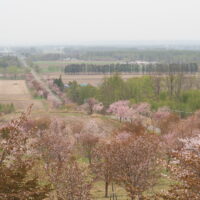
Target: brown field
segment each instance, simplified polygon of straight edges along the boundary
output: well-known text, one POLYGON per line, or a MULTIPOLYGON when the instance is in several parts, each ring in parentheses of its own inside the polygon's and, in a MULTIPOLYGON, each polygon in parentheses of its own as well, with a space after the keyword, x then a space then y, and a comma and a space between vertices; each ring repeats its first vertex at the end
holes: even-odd
MULTIPOLYGON (((94 86, 98 86, 99 85, 103 82, 103 78, 105 77, 109 77, 112 75, 106 74, 108 75, 100 74, 89 74, 83 75, 85 74, 77 75, 79 74, 73 75, 68 75, 63 72, 64 67, 68 64, 77 64, 86 63, 102 65, 104 64, 119 63, 119 61, 108 61, 110 60, 100 61, 96 60, 96 61, 75 60, 63 60, 59 61, 56 60, 52 61, 41 61, 33 62, 40 67, 41 71, 40 73, 42 78, 47 79, 53 79, 57 78, 61 75, 64 82, 64 83, 68 83, 70 81, 76 81, 80 84, 90 84, 94 86)), ((120 73, 122 78, 125 80, 131 78, 144 76, 144 74, 133 73, 131 74, 124 74, 120 73)), ((195 77, 199 76, 199 74, 195 73, 197 74, 187 75, 187 76, 193 79, 195 77)))
POLYGON ((24 80, 0 80, 0 103, 4 103, 6 104, 13 103, 17 111, 18 110, 22 110, 26 109, 29 105, 33 104, 33 109, 38 109, 36 110, 43 109, 43 105, 41 101, 32 99, 32 98, 26 85, 24 80))
POLYGON ((102 65, 107 64, 120 63, 120 61, 104 60, 78 60, 74 59, 76 60, 54 60, 50 61, 52 60, 46 61, 35 61, 34 63, 41 67, 51 67, 49 66, 63 67, 67 65, 68 64, 78 64, 82 63, 89 64, 97 64, 102 65))
MULTIPOLYGON (((90 84, 95 86, 99 85, 103 82, 103 78, 112 76, 110 75, 91 75, 68 75, 62 74, 62 79, 64 83, 68 83, 70 81, 76 80, 79 84, 84 83, 90 84)), ((49 73, 41 76, 43 77, 41 78, 48 79, 52 79, 59 78, 60 74, 61 73, 49 73)), ((125 80, 135 77, 140 77, 144 75, 134 74, 122 74, 121 77, 125 80)))
MULTIPOLYGON (((40 76, 44 79, 48 79, 53 80, 51 79, 59 78, 60 75, 62 75, 62 79, 64 83, 68 83, 70 81, 76 81, 80 84, 84 83, 93 85, 94 86, 102 85, 101 84, 103 81, 104 77, 109 77, 113 75, 106 74, 108 75, 100 74, 91 74, 83 75, 85 74, 78 75, 80 74, 74 75, 67 75, 63 73, 59 73, 55 72, 56 73, 47 73, 40 76)), ((121 77, 125 80, 129 79, 130 78, 136 78, 144 76, 144 74, 136 74, 132 73, 134 74, 120 74, 121 77)), ((189 81, 197 79, 198 81, 200 78, 200 74, 188 74, 190 75, 185 75, 185 76, 187 79, 189 81)), ((165 75, 161 75, 161 77, 166 77, 165 75)), ((146 75, 148 75, 147 73, 146 75)))

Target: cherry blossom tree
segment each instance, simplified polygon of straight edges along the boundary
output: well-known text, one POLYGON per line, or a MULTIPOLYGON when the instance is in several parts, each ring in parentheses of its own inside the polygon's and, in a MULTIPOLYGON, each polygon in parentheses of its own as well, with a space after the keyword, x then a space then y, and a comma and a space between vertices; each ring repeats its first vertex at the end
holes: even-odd
POLYGON ((152 116, 153 123, 155 127, 159 128, 162 135, 167 134, 173 131, 173 129, 177 129, 176 127, 179 120, 180 120, 179 116, 174 113, 167 107, 162 107, 158 109, 157 112, 153 113, 152 116))
POLYGON ((93 160, 94 160, 91 166, 91 168, 94 174, 96 175, 97 179, 99 178, 103 180, 105 183, 105 197, 108 197, 108 190, 109 184, 113 181, 113 177, 114 171, 112 159, 114 154, 113 153, 113 148, 112 144, 108 142, 108 140, 106 141, 102 141, 93 151, 93 160))
POLYGON ((88 171, 84 168, 79 165, 74 156, 73 153, 75 143, 75 139, 70 133, 68 128, 63 121, 58 119, 54 119, 47 130, 43 131, 39 139, 38 146, 38 154, 41 155, 42 160, 44 163, 44 169, 47 176, 50 182, 53 186, 54 194, 59 200, 64 200, 69 198, 75 200, 90 200, 90 192, 92 180, 88 171))
POLYGON ((38 96, 42 97, 46 99, 49 93, 39 81, 34 78, 32 74, 27 74, 26 77, 26 82, 28 87, 34 92, 36 96, 38 96))
POLYGON ((166 107, 161 107, 157 110, 158 111, 154 113, 153 116, 156 120, 168 118, 171 114, 171 112, 170 108, 166 107))
POLYGON ((95 135, 88 133, 84 133, 86 134, 81 134, 79 138, 79 141, 82 148, 84 152, 84 153, 88 159, 89 160, 89 164, 93 163, 92 162, 92 152, 95 147, 97 144, 99 140, 99 137, 95 135))
POLYGON ((30 176, 30 172, 35 166, 35 162, 38 158, 37 153, 36 155, 34 150, 35 144, 35 139, 32 130, 25 128, 25 124, 28 120, 29 110, 27 113, 23 113, 19 118, 1 126, 0 129, 0 199, 6 199, 25 200, 30 199, 39 200, 46 199, 51 189, 49 185, 41 186, 38 181, 38 177, 34 177, 30 176))
POLYGON ((144 121, 145 117, 147 117, 151 114, 150 105, 147 103, 143 103, 131 105, 129 101, 119 101, 110 105, 109 109, 107 111, 108 113, 112 113, 113 114, 118 118, 119 118, 120 122, 123 120, 125 121, 132 122, 130 123, 137 121, 137 122, 144 121))
POLYGON ((82 154, 88 158, 90 165, 92 162, 92 154, 93 150, 96 146, 98 143, 100 139, 104 138, 104 134, 102 130, 101 131, 98 125, 95 120, 89 120, 88 122, 84 124, 82 128, 78 134, 76 134, 77 143, 79 144, 79 150, 82 154))
POLYGON ((102 111, 104 107, 102 103, 98 102, 95 98, 90 98, 86 100, 86 105, 85 103, 86 107, 87 111, 88 109, 88 114, 93 114, 94 112, 98 112, 102 111))
POLYGON ((174 185, 165 193, 157 194, 155 199, 161 198, 165 200, 175 199, 179 199, 184 200, 193 199, 195 200, 200 199, 200 177, 199 173, 200 169, 200 134, 198 135, 190 138, 180 139, 180 140, 183 144, 182 148, 173 152, 172 153, 173 159, 174 159, 170 166, 171 173, 172 178, 173 178, 180 183, 175 185, 174 185))
POLYGON ((114 142, 115 150, 115 155, 113 155, 112 163, 114 166, 114 172, 116 172, 114 175, 114 180, 119 184, 125 187, 126 190, 131 198, 132 199, 139 198, 137 199, 142 199, 143 193, 146 190, 152 187, 156 183, 158 171, 158 165, 157 160, 159 156, 158 149, 159 151, 159 141, 156 135, 148 135, 144 134, 146 135, 128 137, 122 140, 114 142))
POLYGON ((63 200, 69 199, 72 200, 91 200, 91 196, 90 192, 92 184, 92 179, 90 178, 91 176, 86 167, 81 167, 76 160, 70 160, 62 169, 62 176, 59 176, 59 180, 56 184, 56 188, 57 194, 58 199, 63 200))
POLYGON ((95 112, 101 112, 104 108, 104 107, 102 103, 98 103, 94 105, 93 110, 95 112))
POLYGON ((155 198, 152 197, 152 199, 164 199, 164 200, 177 199, 185 200, 188 199, 200 199, 199 189, 200 181, 199 171, 200 169, 200 158, 199 154, 200 150, 200 124, 199 120, 200 118, 199 111, 198 111, 187 118, 179 120, 179 121, 173 124, 172 129, 166 134, 161 137, 164 139, 165 145, 162 145, 166 151, 166 155, 170 156, 170 160, 167 164, 170 171, 170 177, 179 184, 173 184, 170 189, 166 192, 156 195, 155 198))
POLYGON ((132 105, 126 114, 127 120, 128 118, 131 123, 133 122, 137 122, 138 123, 143 122, 144 124, 146 117, 149 117, 151 113, 150 104, 146 103, 139 103, 141 104, 136 104, 132 105))
MULTIPOLYGON (((117 133, 114 133, 113 137, 101 143, 94 151, 94 156, 93 171, 100 177, 105 181, 105 196, 109 195, 108 194, 108 185, 112 182, 119 184, 124 187, 127 192, 132 199, 138 198, 142 198, 143 192, 148 189, 152 187, 155 183, 157 179, 158 170, 157 166, 158 166, 157 160, 159 157, 159 137, 154 134, 150 134, 146 133, 146 131, 142 127, 140 131, 136 131, 139 127, 134 128, 132 127, 128 128, 128 126, 123 132, 121 128, 117 133)), ((129 125, 134 126, 133 123, 129 125)))
POLYGON ((107 111, 108 113, 112 113, 113 114, 117 117, 119 118, 119 119, 121 123, 122 119, 126 118, 126 115, 129 110, 130 110, 129 105, 129 101, 119 101, 117 102, 116 102, 110 105, 108 110, 107 111))

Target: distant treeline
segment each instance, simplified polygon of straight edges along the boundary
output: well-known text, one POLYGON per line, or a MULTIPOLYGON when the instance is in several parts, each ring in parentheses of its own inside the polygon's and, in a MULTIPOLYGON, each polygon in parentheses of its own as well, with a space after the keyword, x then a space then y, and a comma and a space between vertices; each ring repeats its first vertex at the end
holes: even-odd
POLYGON ((43 61, 54 60, 73 59, 91 61, 134 61, 141 60, 139 61, 158 62, 182 63, 189 63, 193 62, 199 64, 200 64, 200 50, 179 50, 160 48, 143 49, 131 48, 122 48, 96 47, 80 48, 82 47, 69 47, 64 49, 62 53, 42 53, 39 51, 28 51, 27 53, 23 53, 27 56, 33 61, 43 61))
POLYGON ((189 63, 194 62, 199 64, 200 62, 200 51, 198 50, 178 50, 159 48, 144 49, 130 48, 109 48, 103 47, 105 48, 95 47, 91 47, 89 48, 65 48, 64 51, 66 57, 75 58, 81 60, 103 60, 101 61, 108 60, 121 60, 132 61, 139 60, 153 62, 153 61, 160 62, 169 62, 178 63, 180 62, 185 63, 189 63))
POLYGON ((65 57, 61 54, 57 53, 51 53, 45 54, 39 53, 41 54, 35 54, 30 56, 29 54, 29 59, 31 59, 33 61, 52 61, 57 60, 61 60, 65 57))
POLYGON ((16 56, 2 56, 4 57, 0 57, 0 75, 1 73, 0 79, 6 80, 7 79, 11 79, 18 80, 24 79, 24 73, 28 71, 28 69, 23 68, 19 60, 16 56))
POLYGON ((15 66, 20 67, 20 63, 17 57, 13 56, 3 56, 5 57, 0 57, 0 66, 1 68, 5 68, 11 66, 15 66))
POLYGON ((198 72, 198 65, 195 63, 179 64, 175 63, 167 64, 160 64, 156 63, 152 64, 138 64, 136 63, 132 64, 126 63, 128 64, 108 64, 104 65, 90 64, 86 64, 82 63, 84 64, 70 64, 66 66, 65 65, 64 72, 67 74, 92 74, 101 74, 101 73, 105 74, 118 72, 121 73, 141 73, 145 74, 150 73, 161 72, 159 73, 176 72, 193 73, 198 72))

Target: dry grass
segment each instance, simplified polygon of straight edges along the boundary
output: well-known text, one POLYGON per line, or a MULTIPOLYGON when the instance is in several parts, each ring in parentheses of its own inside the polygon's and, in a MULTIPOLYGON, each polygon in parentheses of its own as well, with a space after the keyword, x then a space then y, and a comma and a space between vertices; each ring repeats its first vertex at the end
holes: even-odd
POLYGON ((20 110, 24 110, 29 106, 32 104, 34 105, 33 108, 35 110, 40 110, 45 109, 41 100, 36 100, 32 99, 32 98, 26 85, 24 80, 0 80, 0 103, 5 104, 13 103, 17 111, 20 110))
MULTIPOLYGON (((105 200, 111 199, 110 198, 106 198, 104 197, 105 193, 104 187, 105 189, 105 183, 103 181, 99 181, 95 183, 91 191, 92 199, 105 200)), ((116 194, 119 200, 128 200, 130 199, 127 194, 125 190, 121 187, 115 184, 114 185, 114 194, 116 194)), ((112 186, 110 185, 109 184, 108 192, 109 196, 113 194, 112 190, 112 186)))
POLYGON ((15 100, 30 100, 31 98, 31 97, 25 83, 25 81, 21 80, 1 80, 0 83, 0 99, 10 100, 14 99, 15 100))
MULTIPOLYGON (((68 75, 62 74, 62 79, 64 83, 68 83, 70 81, 76 81, 80 84, 85 83, 90 84, 95 86, 100 85, 105 77, 109 77, 112 75, 91 75, 68 75)), ((54 79, 59 77, 60 75, 60 73, 50 73, 42 75, 42 78, 47 79, 54 79)), ((122 75, 121 75, 124 80, 135 77, 140 77, 144 75, 132 74, 124 74, 122 75)))

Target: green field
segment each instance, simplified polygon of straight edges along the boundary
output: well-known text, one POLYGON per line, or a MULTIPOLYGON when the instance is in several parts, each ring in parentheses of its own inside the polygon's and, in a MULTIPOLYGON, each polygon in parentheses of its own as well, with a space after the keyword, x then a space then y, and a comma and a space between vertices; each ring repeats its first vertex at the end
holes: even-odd
POLYGON ((54 60, 56 61, 35 61, 34 64, 38 66, 40 71, 38 72, 43 73, 48 73, 59 72, 63 72, 64 67, 68 64, 83 64, 81 63, 88 64, 94 64, 101 65, 117 63, 117 61, 93 61, 77 60, 64 60, 60 61, 54 60))

